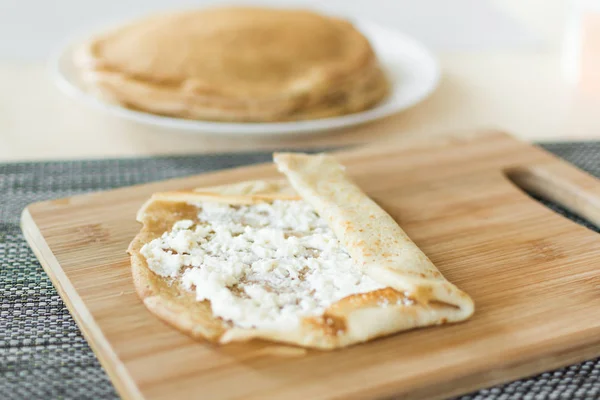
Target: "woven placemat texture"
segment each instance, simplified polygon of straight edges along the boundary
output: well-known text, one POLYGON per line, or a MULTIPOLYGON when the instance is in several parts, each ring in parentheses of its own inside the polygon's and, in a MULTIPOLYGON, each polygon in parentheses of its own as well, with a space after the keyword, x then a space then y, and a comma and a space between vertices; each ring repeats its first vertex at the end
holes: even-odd
MULTIPOLYGON (((271 153, 246 153, 231 155, 213 155, 116 160, 0 164, 0 399, 114 399, 118 397, 110 381, 91 350, 55 289, 25 241, 19 227, 20 213, 25 206, 32 202, 188 175, 235 166, 270 161, 271 153)), ((460 400, 491 400, 600 399, 600 358, 537 376, 462 396, 460 400)), ((564 158, 600 178, 600 143, 562 143, 542 145, 548 150, 564 158)), ((555 206, 556 210, 584 224, 586 223, 555 206)))

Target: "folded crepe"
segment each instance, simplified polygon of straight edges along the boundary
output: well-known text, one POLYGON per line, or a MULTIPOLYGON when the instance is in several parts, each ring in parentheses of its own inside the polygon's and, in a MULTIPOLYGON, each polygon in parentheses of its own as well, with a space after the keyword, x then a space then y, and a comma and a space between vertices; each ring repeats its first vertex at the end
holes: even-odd
POLYGON ((256 181, 192 191, 157 193, 139 210, 138 219, 144 226, 129 247, 135 286, 146 307, 160 318, 193 337, 221 343, 254 339, 262 339, 321 349, 339 348, 409 329, 465 320, 473 314, 474 305, 470 297, 447 280, 390 216, 348 179, 342 166, 332 156, 283 153, 274 155, 275 162, 288 181, 256 181), (239 263, 227 260, 235 253, 239 263), (220 268, 234 271, 224 276, 220 268), (201 237, 194 241, 191 231, 201 237), (231 225, 233 234, 225 229, 231 225))

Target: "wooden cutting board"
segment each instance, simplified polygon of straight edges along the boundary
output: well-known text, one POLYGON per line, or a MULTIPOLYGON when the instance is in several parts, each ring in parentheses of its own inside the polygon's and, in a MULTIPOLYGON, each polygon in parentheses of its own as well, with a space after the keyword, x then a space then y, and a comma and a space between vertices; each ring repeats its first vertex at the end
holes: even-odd
POLYGON ((415 330, 335 352, 308 351, 264 343, 235 344, 220 347, 192 340, 157 319, 147 311, 133 290, 126 247, 140 227, 135 220, 136 209, 155 191, 190 188, 277 176, 273 165, 261 165, 32 204, 22 213, 23 232, 123 398, 172 399, 176 398, 231 399, 289 398, 294 399, 403 397, 408 398, 444 398, 587 359, 600 355, 600 235, 554 213, 522 192, 512 181, 559 203, 600 224, 600 183, 594 178, 540 150, 501 133, 485 132, 467 137, 452 137, 434 142, 413 142, 399 146, 379 145, 343 153, 339 156, 359 185, 389 212, 450 280, 472 296, 476 304, 476 314, 466 323, 415 330))

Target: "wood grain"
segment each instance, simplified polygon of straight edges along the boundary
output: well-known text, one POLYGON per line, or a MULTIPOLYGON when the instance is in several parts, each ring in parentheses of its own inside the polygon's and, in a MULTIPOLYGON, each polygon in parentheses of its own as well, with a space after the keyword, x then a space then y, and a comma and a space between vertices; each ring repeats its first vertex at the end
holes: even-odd
POLYGON ((600 212, 600 182, 539 149, 497 132, 482 132, 476 135, 407 143, 402 146, 376 145, 338 155, 358 184, 389 212, 449 280, 471 295, 477 305, 475 315, 466 323, 416 330, 335 352, 301 351, 259 342, 219 347, 192 340, 152 316, 137 297, 132 285, 126 247, 140 227, 133 217, 142 203, 152 192, 197 187, 276 176, 273 165, 260 165, 33 204, 22 213, 23 232, 123 397, 155 399, 190 398, 223 399, 306 398, 370 398, 392 396, 407 398, 442 398, 600 355, 600 236, 560 216, 523 193, 510 179, 558 202, 598 223, 600 212))

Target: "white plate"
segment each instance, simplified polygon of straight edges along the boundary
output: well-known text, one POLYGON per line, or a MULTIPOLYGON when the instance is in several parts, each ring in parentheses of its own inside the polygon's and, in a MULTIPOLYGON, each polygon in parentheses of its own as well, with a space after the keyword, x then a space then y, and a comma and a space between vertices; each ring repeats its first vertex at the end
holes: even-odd
POLYGON ((369 110, 344 116, 313 120, 293 122, 261 123, 232 123, 201 121, 161 116, 132 110, 100 100, 84 90, 72 61, 72 54, 75 44, 66 47, 51 63, 52 72, 56 82, 63 91, 81 101, 126 119, 150 125, 195 133, 224 134, 242 136, 261 136, 303 134, 314 133, 356 125, 382 118, 398 112, 416 104, 430 94, 438 84, 440 73, 437 61, 425 47, 415 40, 401 33, 364 20, 353 21, 357 27, 367 36, 374 48, 393 85, 392 92, 388 99, 369 110))

